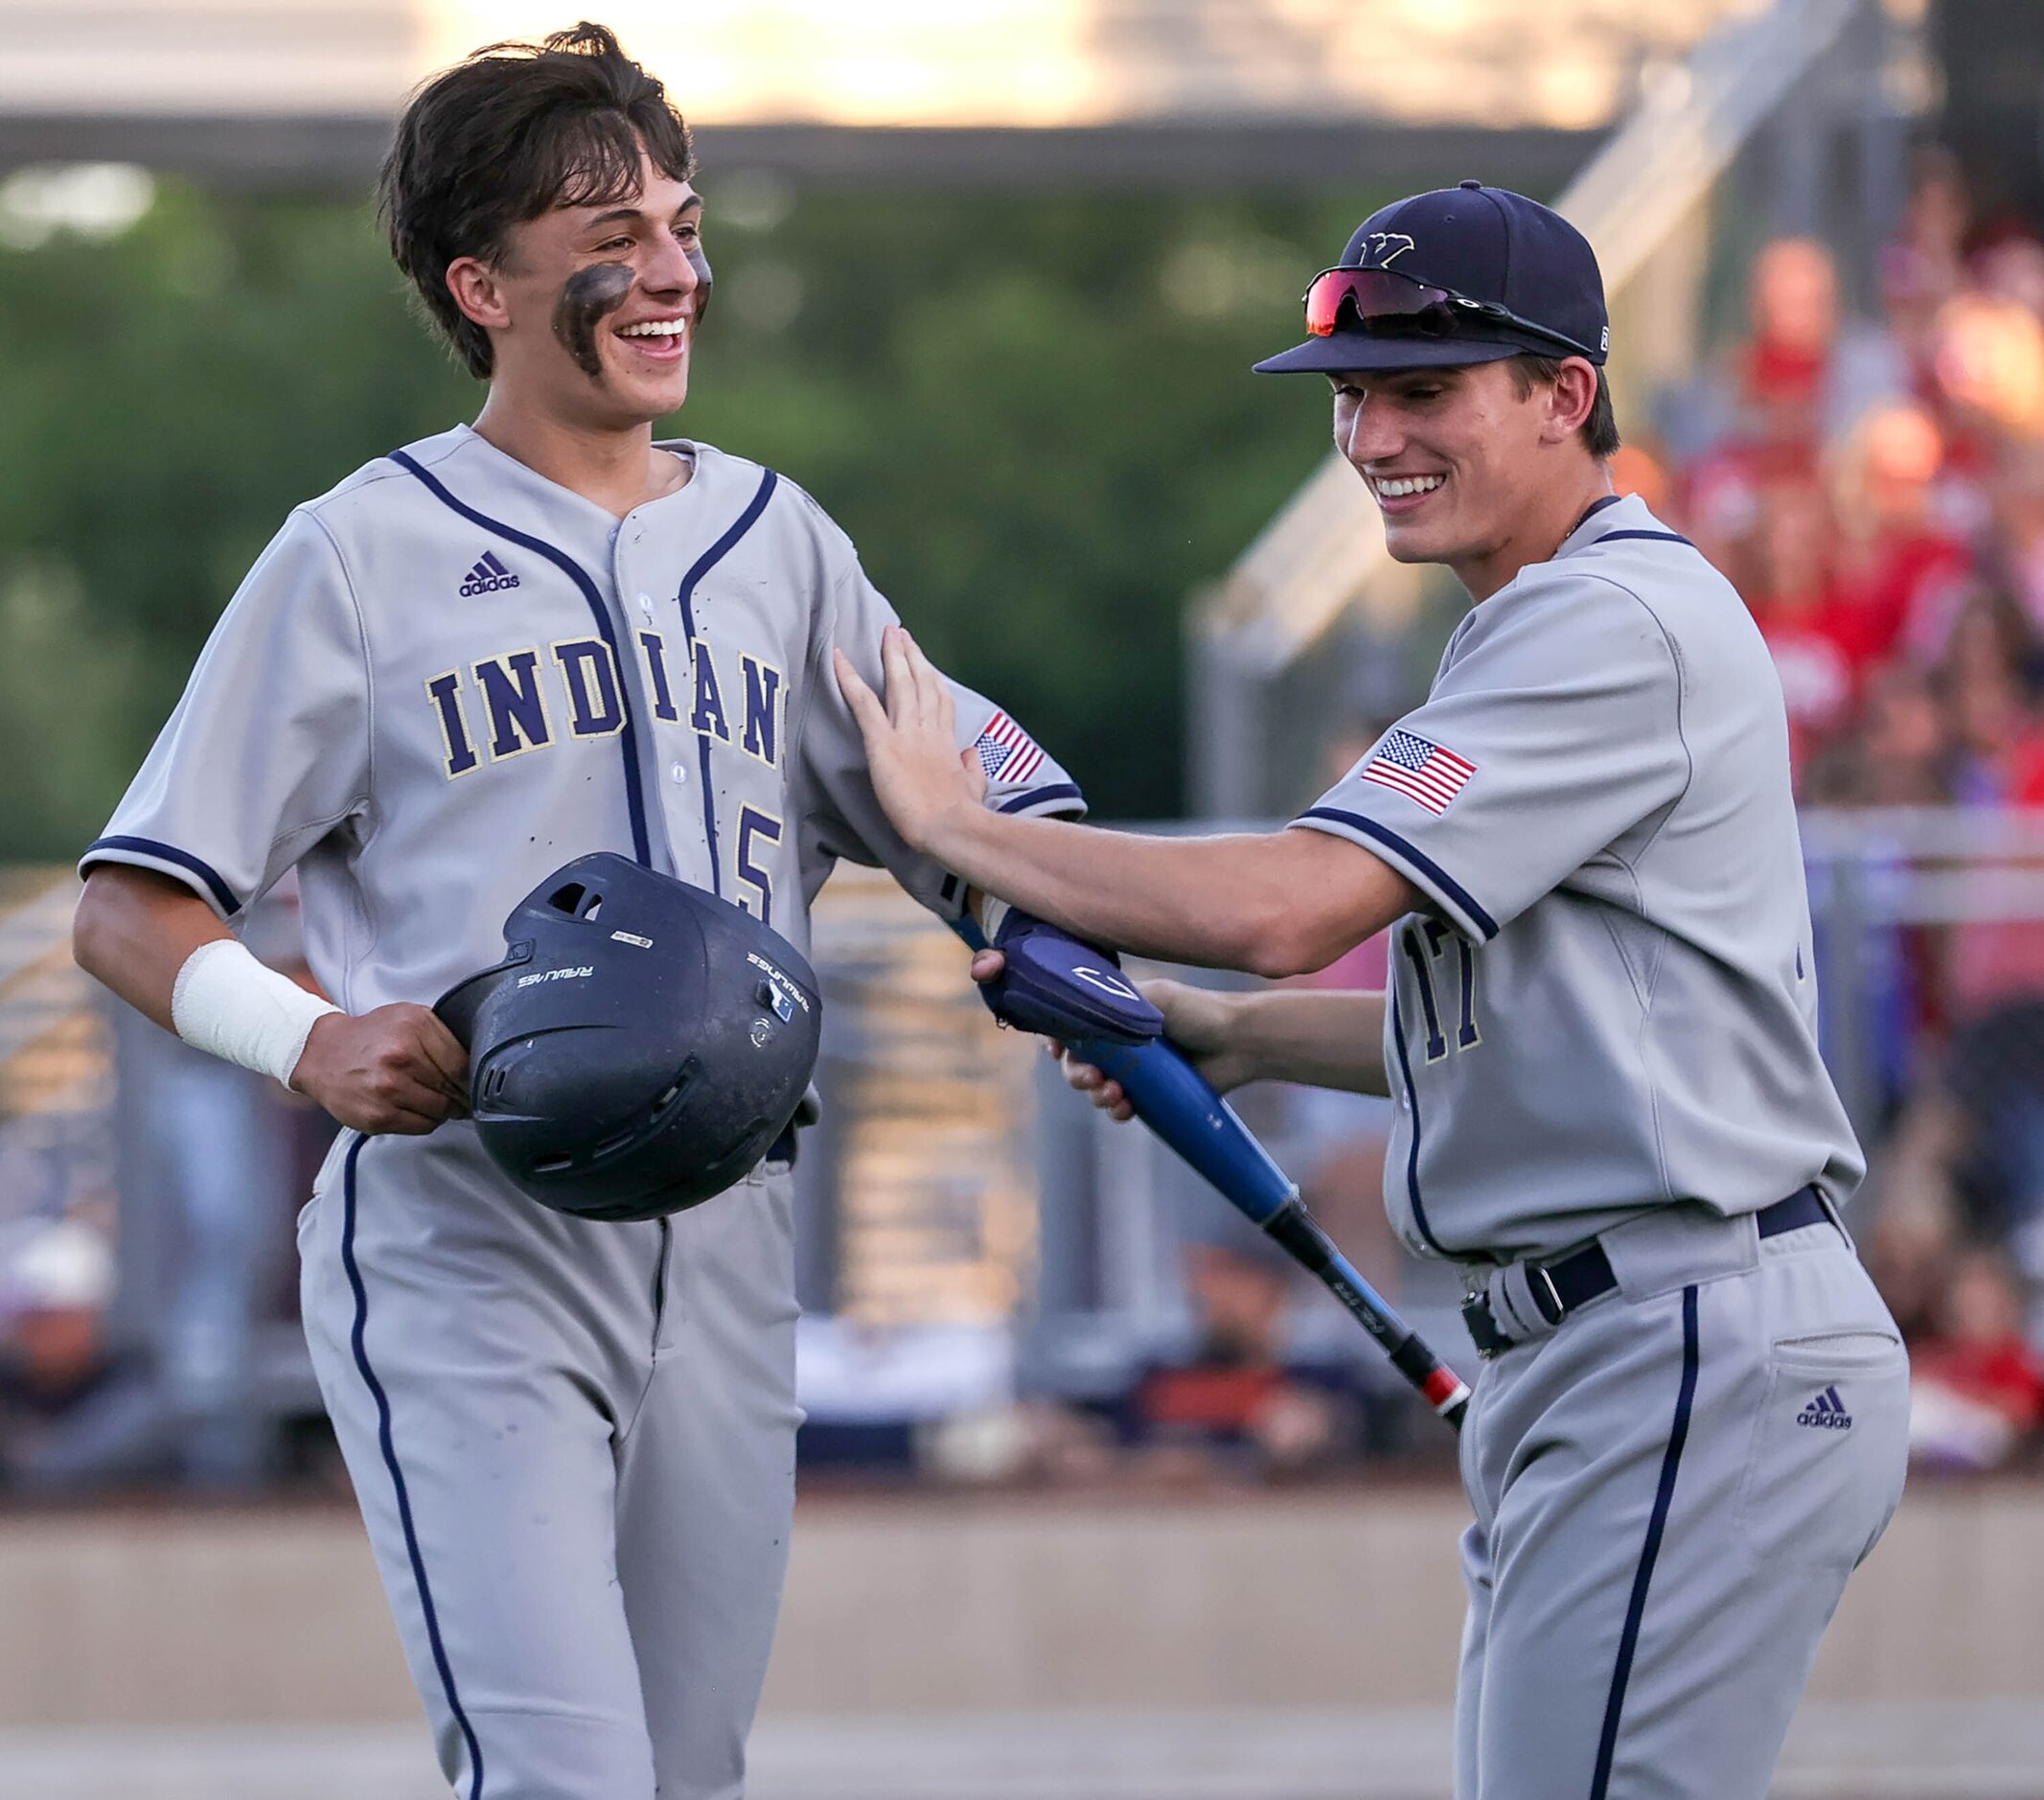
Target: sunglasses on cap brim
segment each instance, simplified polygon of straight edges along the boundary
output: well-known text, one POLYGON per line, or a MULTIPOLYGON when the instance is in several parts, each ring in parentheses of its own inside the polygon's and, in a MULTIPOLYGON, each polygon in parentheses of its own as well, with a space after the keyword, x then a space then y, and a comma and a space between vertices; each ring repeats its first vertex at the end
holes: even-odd
POLYGON ((1451 337, 1484 325, 1508 327, 1596 361, 1599 355, 1575 339, 1517 315, 1502 306, 1474 300, 1388 269, 1335 266, 1316 274, 1303 298, 1307 334, 1317 337, 1332 337, 1340 329, 1387 330, 1396 334, 1451 337))

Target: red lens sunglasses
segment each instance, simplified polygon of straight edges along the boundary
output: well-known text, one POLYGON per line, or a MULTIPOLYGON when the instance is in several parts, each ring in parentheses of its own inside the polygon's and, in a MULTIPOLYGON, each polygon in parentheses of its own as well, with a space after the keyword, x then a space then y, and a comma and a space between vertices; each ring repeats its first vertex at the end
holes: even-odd
POLYGON ((1395 322, 1400 328, 1424 335, 1451 336, 1463 325, 1478 323, 1503 325, 1540 337, 1595 361, 1598 353, 1561 333, 1523 318, 1501 306, 1474 300, 1388 269, 1335 266, 1316 274, 1304 296, 1305 326, 1310 335, 1321 337, 1333 336, 1347 312, 1356 326, 1366 331, 1383 322, 1395 322))

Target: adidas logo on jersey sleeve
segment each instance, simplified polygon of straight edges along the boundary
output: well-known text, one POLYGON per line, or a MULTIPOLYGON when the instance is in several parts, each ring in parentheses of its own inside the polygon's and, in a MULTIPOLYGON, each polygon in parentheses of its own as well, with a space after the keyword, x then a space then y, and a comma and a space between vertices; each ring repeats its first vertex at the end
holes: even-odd
POLYGON ((1821 1429, 1843 1430, 1850 1428, 1852 1421, 1835 1386, 1830 1386, 1816 1396, 1797 1417, 1797 1423, 1802 1426, 1821 1429))
POLYGON ((459 589, 461 597, 471 597, 500 589, 516 588, 520 585, 518 576, 500 561, 494 551, 487 551, 468 573, 459 589))

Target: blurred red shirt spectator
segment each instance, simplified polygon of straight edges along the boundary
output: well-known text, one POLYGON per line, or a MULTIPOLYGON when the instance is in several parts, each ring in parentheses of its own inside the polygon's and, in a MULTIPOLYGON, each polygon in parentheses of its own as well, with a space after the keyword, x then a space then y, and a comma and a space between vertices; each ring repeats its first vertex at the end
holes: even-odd
POLYGON ((1760 492, 1757 522, 1751 539, 1751 580, 1744 592, 1771 654, 1781 683, 1790 731, 1791 765, 1799 785, 1813 753, 1849 720, 1862 671, 1873 650, 1857 615, 1839 604, 1832 590, 1833 526, 1824 491, 1806 480, 1772 483, 1760 492))
POLYGON ((2044 1368, 2022 1333, 2020 1292, 2003 1260, 1993 1253, 1976 1250, 1961 1258, 1941 1307, 1941 1332, 1917 1346, 1912 1353, 1912 1439, 1915 1451, 1930 1460, 1975 1467, 1989 1467, 2004 1460, 2019 1440, 2044 1422, 2044 1368))
POLYGON ((1948 617, 1974 564, 1966 543, 1941 527, 1934 516, 1933 496, 1944 460, 1943 436, 1927 409, 1910 403, 1888 403, 1867 411, 1829 454, 1829 485, 1836 523, 1832 560, 1833 597, 1840 617, 1835 628, 1846 635, 1856 669, 1888 656, 1915 622, 1927 639, 1919 654, 1934 661, 1942 639, 1930 621, 1948 617))

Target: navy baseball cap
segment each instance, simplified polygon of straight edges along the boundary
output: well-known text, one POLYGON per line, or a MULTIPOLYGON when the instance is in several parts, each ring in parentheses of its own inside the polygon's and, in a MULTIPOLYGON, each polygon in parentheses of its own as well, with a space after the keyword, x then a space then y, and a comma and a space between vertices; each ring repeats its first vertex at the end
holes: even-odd
POLYGON ((1589 242, 1556 212, 1519 194, 1468 179, 1457 187, 1421 194, 1382 208, 1357 227, 1339 264, 1316 276, 1305 295, 1308 341, 1252 365, 1257 373, 1325 372, 1467 365, 1521 355, 1581 356, 1601 367, 1608 354, 1609 325, 1600 272, 1589 242))

